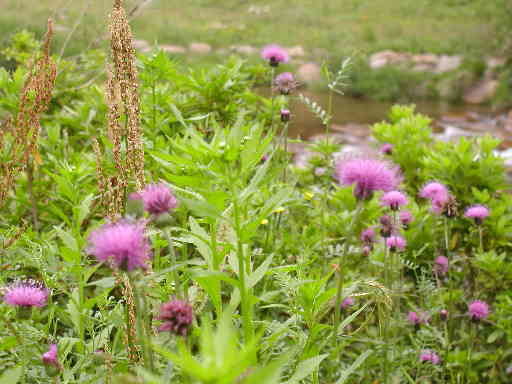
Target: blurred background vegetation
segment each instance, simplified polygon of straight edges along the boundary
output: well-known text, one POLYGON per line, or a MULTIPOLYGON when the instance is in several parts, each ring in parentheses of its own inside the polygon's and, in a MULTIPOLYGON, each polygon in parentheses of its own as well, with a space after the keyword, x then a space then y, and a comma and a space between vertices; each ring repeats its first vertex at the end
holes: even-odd
MULTIPOLYGON (((135 39, 142 40, 150 45, 170 45, 187 48, 192 42, 209 44, 210 54, 174 54, 178 61, 193 66, 205 66, 224 61, 233 45, 253 47, 255 53, 265 44, 276 43, 289 47, 301 47, 305 53, 301 60, 337 66, 347 55, 353 58, 354 65, 349 93, 356 96, 369 96, 375 99, 390 101, 405 101, 442 98, 452 102, 461 101, 463 89, 480 78, 485 70, 485 58, 492 56, 508 58, 512 49, 510 33, 512 22, 512 0, 294 0, 125 0, 126 9, 130 10, 135 39), (391 68, 374 71, 369 68, 367 59, 370 54, 384 50, 391 50, 416 54, 423 53, 460 55, 465 59, 459 71, 449 76, 434 76, 430 73, 414 72, 391 68)), ((2 8, 0 15, 0 47, 8 47, 12 34, 25 30, 33 32, 38 39, 42 36, 47 18, 52 16, 57 26, 55 53, 64 56, 74 56, 92 48, 103 48, 107 42, 107 16, 111 8, 111 0, 1 0, 2 8)), ((500 86, 493 103, 507 106, 511 100, 512 67, 509 59, 499 76, 500 86)), ((0 65, 8 66, 13 64, 2 56, 0 65)), ((258 55, 253 53, 248 59, 256 62, 258 55)))

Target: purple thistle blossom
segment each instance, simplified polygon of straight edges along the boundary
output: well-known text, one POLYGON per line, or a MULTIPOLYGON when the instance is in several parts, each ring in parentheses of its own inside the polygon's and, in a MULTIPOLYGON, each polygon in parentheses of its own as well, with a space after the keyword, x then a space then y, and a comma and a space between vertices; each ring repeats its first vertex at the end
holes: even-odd
POLYGON ((60 364, 58 360, 58 349, 57 344, 51 344, 48 351, 43 354, 42 357, 43 364, 47 365, 48 366, 52 366, 58 368, 60 368, 60 364))
POLYGON ((379 219, 381 226, 381 228, 380 233, 382 237, 386 238, 390 237, 393 232, 393 221, 390 215, 384 215, 379 219))
POLYGON ((401 251, 405 250, 407 243, 405 239, 403 237, 394 235, 386 239, 386 244, 392 253, 393 252, 401 251))
POLYGON ((403 226, 408 227, 410 224, 414 219, 414 218, 410 211, 404 210, 399 213, 399 217, 400 221, 403 226))
POLYGON ((402 192, 398 191, 392 191, 385 193, 381 198, 381 202, 382 206, 388 207, 392 210, 396 211, 397 210, 402 206, 406 205, 408 203, 408 199, 407 198, 402 192))
POLYGON ((264 60, 268 61, 270 65, 275 67, 279 65, 279 63, 285 63, 289 61, 289 55, 286 50, 279 46, 280 45, 272 44, 264 47, 261 52, 261 56, 264 60))
POLYGON ((367 228, 361 232, 360 238, 363 243, 371 245, 374 242, 376 234, 373 228, 367 228))
POLYGON ((342 309, 347 309, 349 307, 353 306, 355 303, 355 299, 349 296, 342 301, 341 306, 342 309))
POLYGON ((467 218, 473 219, 477 225, 481 225, 484 219, 488 217, 490 213, 489 209, 485 206, 481 205, 476 205, 469 207, 465 212, 464 216, 467 218))
POLYGON ((24 281, 19 281, 15 282, 8 287, 6 289, 3 299, 8 305, 15 307, 44 307, 47 303, 49 294, 49 290, 44 287, 42 283, 31 280, 26 280, 24 281))
POLYGON ((446 309, 442 309, 439 313, 441 320, 446 321, 448 319, 449 313, 446 309))
POLYGON ((186 336, 193 321, 193 311, 192 306, 185 302, 179 300, 175 300, 163 304, 160 310, 160 315, 156 318, 163 321, 163 324, 157 329, 161 332, 169 331, 177 335, 186 336))
POLYGON ((336 165, 336 175, 340 184, 345 185, 355 185, 354 194, 360 200, 370 199, 375 191, 381 191, 388 192, 394 190, 401 181, 398 168, 384 161, 370 158, 352 158, 339 161, 336 165))
POLYGON ((393 145, 389 143, 386 143, 382 145, 380 149, 380 152, 385 155, 391 155, 393 151, 394 146, 393 145))
POLYGON ((489 316, 490 312, 488 304, 483 301, 478 300, 471 302, 468 306, 468 312, 471 318, 471 319, 475 321, 484 319, 489 316))
POLYGON ((89 238, 89 246, 87 250, 88 253, 95 256, 98 261, 103 262, 110 262, 112 267, 124 270, 131 271, 138 268, 147 269, 146 263, 151 257, 150 245, 145 233, 145 224, 142 222, 131 222, 123 220, 116 223, 108 223, 96 230, 92 232, 89 238))
POLYGON ((366 245, 362 247, 362 255, 366 257, 369 256, 373 249, 373 247, 371 246, 366 245))
POLYGON ((433 213, 439 214, 443 213, 446 205, 450 200, 452 198, 448 189, 446 186, 438 182, 429 182, 424 186, 420 192, 420 197, 425 198, 430 200, 432 205, 431 209, 433 213))
POLYGON ((420 362, 429 362, 434 365, 438 365, 441 361, 440 357, 434 351, 428 350, 423 350, 421 353, 419 358, 420 362))
POLYGON ((407 318, 410 324, 417 326, 421 325, 422 324, 427 324, 429 320, 429 318, 428 314, 424 313, 422 313, 418 314, 417 312, 413 311, 409 311, 407 318))
POLYGON ((144 205, 144 209, 151 214, 156 215, 167 213, 171 210, 176 208, 178 203, 176 198, 168 187, 162 183, 154 184, 147 185, 142 191, 130 195, 130 199, 141 199, 144 205))
POLYGON ((281 121, 284 122, 288 122, 290 120, 291 114, 289 110, 287 109, 282 109, 280 112, 281 121))
POLYGON ((433 269, 434 273, 440 276, 443 276, 447 274, 449 269, 449 259, 444 256, 438 256, 435 260, 433 269))
POLYGON ((274 90, 284 95, 288 95, 292 90, 296 88, 298 84, 295 80, 294 75, 290 72, 283 72, 276 76, 274 80, 274 90))

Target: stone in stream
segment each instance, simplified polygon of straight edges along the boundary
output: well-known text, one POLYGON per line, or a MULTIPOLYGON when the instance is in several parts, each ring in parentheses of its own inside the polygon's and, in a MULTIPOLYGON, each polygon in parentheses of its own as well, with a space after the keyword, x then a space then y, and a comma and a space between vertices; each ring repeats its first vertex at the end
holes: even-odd
POLYGON ((316 63, 311 62, 307 63, 301 65, 297 70, 297 77, 302 81, 306 83, 312 83, 317 82, 321 80, 321 71, 320 66, 316 63))
POLYGON ((186 48, 182 46, 174 45, 159 45, 159 48, 162 50, 167 53, 176 54, 182 54, 186 53, 186 48))
POLYGON ((476 84, 468 90, 466 92, 463 97, 463 99, 466 103, 475 104, 480 104, 491 100, 495 94, 499 84, 498 80, 488 79, 483 79, 476 84))
POLYGON ((198 54, 207 54, 211 52, 212 50, 211 46, 209 44, 197 42, 195 42, 189 44, 189 50, 191 53, 198 54))

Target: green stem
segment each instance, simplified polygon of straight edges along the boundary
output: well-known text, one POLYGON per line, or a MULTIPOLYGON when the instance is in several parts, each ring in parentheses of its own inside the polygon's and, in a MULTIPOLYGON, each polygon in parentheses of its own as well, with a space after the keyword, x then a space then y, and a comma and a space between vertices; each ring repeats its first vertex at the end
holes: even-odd
POLYGON ((271 80, 270 84, 271 98, 271 124, 270 131, 273 132, 274 116, 274 107, 275 97, 273 89, 274 81, 275 71, 274 67, 271 67, 271 80))
POLYGON ((179 278, 177 272, 175 268, 177 263, 177 260, 173 245, 172 244, 172 238, 170 233, 170 229, 164 229, 163 231, 165 236, 168 243, 168 246, 169 252, 174 269, 171 271, 173 282, 174 280, 176 296, 181 299, 181 290, 179 278))
POLYGON ((339 270, 337 286, 337 290, 335 303, 334 332, 335 338, 337 341, 337 335, 341 317, 341 306, 343 286, 345 274, 343 263, 344 261, 344 256, 348 253, 349 249, 350 242, 349 237, 352 233, 358 220, 363 207, 359 202, 354 214, 346 233, 345 241, 343 251, 339 259, 339 270))
POLYGON ((283 131, 284 141, 284 155, 285 157, 283 175, 283 182, 286 183, 287 181, 287 172, 289 160, 288 151, 288 129, 289 123, 287 122, 286 121, 285 126, 283 131))
MULTIPOLYGON (((133 278, 134 277, 132 274, 128 274, 128 278, 132 287, 134 298, 136 321, 137 332, 138 338, 142 345, 145 366, 150 372, 154 372, 154 363, 152 351, 149 344, 149 338, 150 334, 147 332, 148 328, 146 324, 145 312, 146 314, 150 308, 141 305, 141 294, 133 278)), ((144 296, 143 292, 142 296, 144 296)))
POLYGON ((236 196, 233 202, 234 208, 235 231, 237 236, 237 248, 238 270, 240 286, 242 321, 245 341, 247 343, 251 341, 253 337, 252 316, 252 307, 250 302, 249 293, 246 286, 246 264, 241 237, 242 236, 240 222, 239 210, 237 197, 236 196))
POLYGON ((483 229, 481 225, 478 226, 479 234, 479 249, 480 253, 482 253, 484 252, 483 245, 483 229))

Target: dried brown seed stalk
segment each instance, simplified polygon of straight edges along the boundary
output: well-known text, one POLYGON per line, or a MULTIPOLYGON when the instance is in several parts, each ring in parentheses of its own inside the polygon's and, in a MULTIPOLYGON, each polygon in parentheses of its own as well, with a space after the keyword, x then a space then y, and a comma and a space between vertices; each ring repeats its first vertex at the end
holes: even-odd
POLYGON ((53 23, 49 18, 47 31, 40 55, 30 66, 28 75, 21 92, 18 112, 14 120, 9 120, 5 122, 0 135, 0 144, 6 152, 7 161, 0 165, 0 205, 4 204, 8 194, 14 185, 16 176, 30 167, 36 167, 41 161, 37 148, 37 143, 41 126, 40 121, 41 116, 47 109, 51 100, 57 72, 57 67, 50 55, 50 48, 53 35, 53 23))

